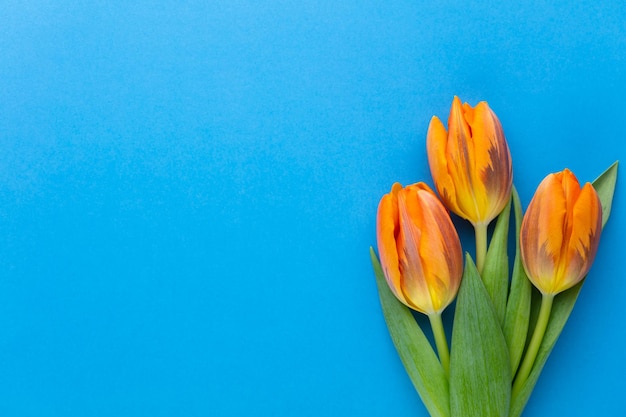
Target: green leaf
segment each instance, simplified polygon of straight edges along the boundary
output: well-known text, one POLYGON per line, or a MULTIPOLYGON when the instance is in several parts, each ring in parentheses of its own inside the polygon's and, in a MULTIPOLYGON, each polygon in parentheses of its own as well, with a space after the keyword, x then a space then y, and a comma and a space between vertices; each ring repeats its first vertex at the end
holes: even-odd
POLYGON ((617 178, 618 162, 617 160, 595 180, 592 183, 598 194, 602 205, 602 212, 603 216, 602 225, 604 227, 609 218, 612 206, 612 202, 617 178))
POLYGON ((511 391, 511 373, 507 346, 497 317, 490 299, 477 270, 470 256, 466 254, 466 265, 457 300, 452 337, 450 372, 450 398, 451 416, 456 417, 483 416, 488 417, 508 416, 511 391))
POLYGON ((449 417, 449 388, 446 375, 430 343, 417 323, 410 310, 396 298, 389 288, 377 257, 372 248, 370 248, 371 259, 374 270, 384 317, 394 344, 404 366, 423 403, 432 417, 449 417))
POLYGON ((502 326, 504 324, 509 278, 509 270, 507 249, 508 247, 508 236, 511 202, 510 199, 505 208, 498 217, 486 257, 485 262, 481 276, 485 287, 491 299, 497 316, 502 326))
POLYGON ((512 275, 511 285, 511 289, 506 309, 506 315, 503 329, 509 352, 512 374, 514 375, 519 365, 525 345, 528 331, 529 318, 531 303, 531 292, 532 286, 526 274, 521 261, 519 237, 523 216, 520 199, 516 189, 514 187, 512 195, 516 224, 516 252, 512 275))
MULTIPOLYGON (((526 382, 516 397, 512 398, 511 406, 510 417, 519 417, 521 414, 529 398, 548 357, 554 346, 570 315, 583 284, 584 280, 570 289, 556 296, 554 302, 548 326, 531 372, 526 382)), ((615 162, 592 183, 598 194, 602 205, 603 217, 603 227, 609 219, 616 182, 618 162, 615 162)), ((538 309, 539 305, 533 305, 532 309, 538 309)))

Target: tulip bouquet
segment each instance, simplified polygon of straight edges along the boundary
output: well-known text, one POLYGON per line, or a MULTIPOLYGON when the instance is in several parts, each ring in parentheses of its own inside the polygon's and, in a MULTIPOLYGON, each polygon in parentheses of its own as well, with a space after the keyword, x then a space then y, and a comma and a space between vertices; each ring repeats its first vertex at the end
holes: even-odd
POLYGON ((380 201, 377 218, 377 237, 380 262, 372 248, 371 254, 383 312, 393 341, 406 370, 428 411, 434 417, 519 417, 522 412, 552 349, 568 318, 596 254, 602 229, 609 218, 617 173, 617 161, 593 182, 582 186, 569 169, 549 175, 541 182, 525 213, 513 184, 511 155, 499 120, 485 101, 473 107, 454 97, 447 130, 437 117, 432 118, 427 136, 428 159, 437 194, 423 182, 406 186, 396 183, 380 201), (476 261, 467 253, 464 261, 459 237, 447 210, 471 222, 475 231, 476 261), (515 257, 510 274, 507 252, 511 208, 515 218, 515 257), (453 324, 449 346, 441 314, 456 298, 453 324), (432 345, 411 310, 427 315, 434 340, 432 345), (488 244, 488 226, 493 220, 495 225, 488 244))

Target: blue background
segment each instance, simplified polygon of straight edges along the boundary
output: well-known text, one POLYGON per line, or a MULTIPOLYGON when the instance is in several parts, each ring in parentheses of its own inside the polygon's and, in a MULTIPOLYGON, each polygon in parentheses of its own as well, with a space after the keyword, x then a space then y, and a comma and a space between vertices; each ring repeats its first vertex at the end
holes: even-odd
MULTIPOLYGON (((525 206, 544 175, 569 166, 583 182, 592 180, 616 159, 625 160, 626 80, 626 2, 530 1, 517 5, 498 2, 431 1, 227 1, 198 2, 54 2, 4 1, 0 8, 0 416, 417 416, 428 416, 393 349, 380 309, 367 249, 375 243, 375 215, 378 201, 394 182, 431 181, 425 154, 425 135, 432 114, 446 120, 453 95, 473 104, 486 99, 503 123, 514 160, 515 181, 525 206)), ((625 259, 624 181, 618 181, 614 209, 588 281, 528 405, 526 416, 623 414, 625 259)), ((460 221, 465 249, 473 253, 469 226, 460 221)))

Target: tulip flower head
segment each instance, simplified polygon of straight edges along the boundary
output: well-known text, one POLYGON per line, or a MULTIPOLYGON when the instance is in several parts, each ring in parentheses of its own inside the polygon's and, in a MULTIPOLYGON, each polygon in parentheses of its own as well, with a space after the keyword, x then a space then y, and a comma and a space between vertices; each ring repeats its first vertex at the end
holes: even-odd
POLYGON ((566 169, 561 172, 548 175, 540 184, 529 206, 522 223, 520 235, 520 247, 523 264, 530 280, 543 294, 557 294, 572 287, 582 280, 588 272, 595 257, 599 242, 602 226, 602 207, 596 191, 589 182, 581 188, 579 182, 571 171, 566 169))
POLYGON ((456 214, 468 220, 475 226, 481 224, 486 225, 503 210, 510 198, 512 186, 512 164, 510 152, 499 119, 484 100, 473 108, 468 103, 462 104, 459 98, 455 96, 452 105, 448 121, 448 132, 436 115, 431 120, 427 136, 427 153, 432 176, 437 190, 445 205, 456 214))
POLYGON ((457 293, 459 287, 463 269, 462 253, 459 238, 447 211, 430 188, 424 182, 403 187, 395 182, 390 193, 383 196, 379 205, 377 219, 377 237, 381 263, 387 281, 391 290, 400 301, 410 308, 429 315, 441 313, 453 300, 457 293))

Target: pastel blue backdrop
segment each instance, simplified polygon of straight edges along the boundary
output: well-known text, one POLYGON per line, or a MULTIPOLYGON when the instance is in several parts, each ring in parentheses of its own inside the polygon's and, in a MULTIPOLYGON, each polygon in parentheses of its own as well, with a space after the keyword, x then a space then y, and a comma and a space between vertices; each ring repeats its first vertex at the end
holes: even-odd
MULTIPOLYGON (((625 160, 626 80, 626 3, 619 1, 529 1, 518 4, 492 1, 212 1, 205 2, 5 1, 0 6, 0 410, 2 416, 427 416, 393 348, 380 309, 367 249, 375 243, 375 215, 378 201, 394 182, 431 181, 425 154, 425 136, 431 116, 446 118, 454 94, 473 104, 486 99, 502 121, 514 161, 515 182, 525 207, 542 177, 569 166, 582 181, 591 181, 615 160, 625 160)), ((618 180, 613 215, 602 238, 597 259, 572 315, 538 383, 524 416, 615 416, 623 414, 626 281, 624 277, 625 181, 618 180)), ((470 237, 468 225, 458 221, 465 238, 470 237)), ((474 253, 470 238, 463 247, 474 253)))

